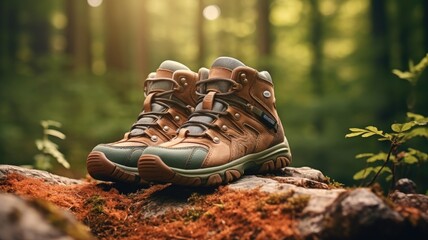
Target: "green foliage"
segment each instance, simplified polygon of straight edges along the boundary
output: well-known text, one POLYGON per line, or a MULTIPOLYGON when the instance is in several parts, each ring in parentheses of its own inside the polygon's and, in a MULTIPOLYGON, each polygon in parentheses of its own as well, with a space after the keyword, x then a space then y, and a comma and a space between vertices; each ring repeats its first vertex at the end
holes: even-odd
MULTIPOLYGON (((372 175, 374 175, 369 185, 372 185, 376 180, 378 176, 384 173, 387 181, 391 181, 394 186, 396 178, 396 167, 403 165, 410 165, 428 161, 428 154, 414 148, 400 149, 403 145, 413 138, 418 137, 428 138, 428 118, 422 115, 408 112, 407 117, 408 121, 403 123, 395 123, 391 125, 391 132, 386 132, 374 126, 368 126, 364 128, 349 128, 350 132, 344 136, 347 138, 358 137, 366 138, 374 136, 378 138, 378 141, 386 141, 390 143, 390 147, 388 153, 380 152, 376 154, 372 153, 364 153, 356 155, 357 159, 365 159, 367 164, 382 164, 375 166, 368 166, 354 174, 353 179, 358 180, 365 179, 372 175)), ((392 71, 400 78, 409 81, 414 89, 422 73, 428 65, 428 54, 416 65, 410 62, 408 71, 403 72, 398 70, 392 71)))
POLYGON ((351 133, 346 134, 345 137, 349 138, 359 136, 365 138, 373 136, 379 136, 378 141, 387 141, 394 142, 399 145, 415 137, 428 137, 428 128, 418 126, 425 126, 428 122, 428 118, 418 114, 411 113, 407 113, 407 117, 412 120, 408 122, 402 123, 397 123, 390 125, 393 132, 389 133, 385 133, 384 131, 380 130, 376 127, 372 126, 368 126, 363 129, 359 128, 350 128, 351 133))
POLYGON ((43 135, 42 139, 37 139, 35 142, 36 146, 40 153, 35 155, 35 162, 34 166, 39 169, 47 170, 52 168, 52 163, 51 165, 52 158, 54 159, 63 166, 68 169, 70 168, 70 164, 65 158, 63 154, 58 150, 58 145, 51 141, 49 137, 54 137, 63 140, 66 138, 65 134, 55 129, 50 128, 52 127, 61 128, 61 123, 55 121, 49 120, 44 120, 40 122, 40 123, 43 128, 43 135))
POLYGON ((419 163, 428 160, 428 154, 413 148, 409 148, 406 150, 399 151, 399 147, 406 143, 409 140, 415 137, 423 137, 428 138, 428 125, 427 127, 428 118, 414 113, 408 113, 407 117, 412 120, 404 123, 396 123, 391 125, 392 132, 385 132, 373 126, 369 126, 364 128, 349 128, 350 132, 344 136, 348 138, 355 137, 359 137, 366 138, 374 136, 378 137, 378 141, 386 141, 390 143, 390 149, 388 153, 380 152, 376 154, 372 153, 363 153, 356 155, 356 159, 365 159, 367 163, 379 163, 383 165, 373 167, 369 166, 357 172, 353 177, 356 180, 366 179, 369 176, 374 175, 374 177, 370 184, 372 184, 380 174, 385 173, 386 180, 390 180, 395 179, 394 170, 397 166, 419 163), (392 164, 392 168, 386 166, 390 161, 392 164))
POLYGON ((397 69, 393 69, 395 70, 391 71, 401 79, 409 81, 413 86, 415 86, 421 74, 428 66, 428 54, 426 54, 426 55, 418 64, 414 65, 413 61, 409 61, 409 71, 404 71, 404 72, 397 69))

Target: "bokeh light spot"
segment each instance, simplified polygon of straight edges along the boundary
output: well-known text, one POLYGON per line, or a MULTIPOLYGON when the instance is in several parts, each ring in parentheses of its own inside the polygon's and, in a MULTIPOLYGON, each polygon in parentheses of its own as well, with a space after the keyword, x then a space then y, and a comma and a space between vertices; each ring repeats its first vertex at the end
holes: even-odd
POLYGON ((98 7, 102 4, 103 0, 87 0, 88 4, 92 7, 98 7))
POLYGON ((67 25, 67 18, 63 13, 59 12, 56 12, 52 15, 51 20, 52 24, 55 28, 60 29, 62 29, 66 27, 67 25))
POLYGON ((270 21, 273 25, 278 26, 292 26, 296 24, 301 20, 301 16, 304 8, 304 5, 302 1, 298 0, 289 0, 285 1, 278 1, 275 6, 272 10, 270 14, 270 21))
POLYGON ((206 6, 203 10, 203 16, 208 20, 213 20, 217 19, 220 15, 221 12, 219 6, 215 5, 208 5, 210 6, 206 6))

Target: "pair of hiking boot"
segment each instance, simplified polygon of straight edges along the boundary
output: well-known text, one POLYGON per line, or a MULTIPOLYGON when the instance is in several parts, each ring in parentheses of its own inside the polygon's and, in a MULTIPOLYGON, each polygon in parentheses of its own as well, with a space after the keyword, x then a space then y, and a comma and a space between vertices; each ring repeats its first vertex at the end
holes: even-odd
POLYGON ((87 171, 93 178, 105 181, 146 184, 150 182, 158 182, 192 186, 214 186, 231 182, 239 178, 245 173, 262 173, 281 169, 291 163, 291 152, 280 120, 276 109, 273 84, 270 74, 265 71, 259 72, 236 59, 228 57, 220 57, 215 60, 210 69, 202 68, 196 73, 181 63, 168 60, 163 62, 154 73, 149 74, 144 86, 145 99, 143 109, 137 120, 121 140, 113 143, 97 145, 90 153, 87 159, 87 171))

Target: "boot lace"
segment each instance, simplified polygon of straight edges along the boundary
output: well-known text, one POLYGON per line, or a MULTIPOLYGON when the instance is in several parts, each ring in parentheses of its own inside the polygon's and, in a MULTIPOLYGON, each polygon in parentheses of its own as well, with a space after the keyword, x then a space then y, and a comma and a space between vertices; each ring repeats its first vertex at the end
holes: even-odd
POLYGON ((207 83, 222 81, 229 83, 229 88, 227 91, 223 92, 216 91, 215 96, 214 105, 216 102, 222 105, 222 109, 203 109, 197 109, 189 116, 189 120, 180 127, 181 128, 192 127, 197 126, 203 130, 199 132, 188 132, 186 136, 204 136, 206 130, 215 128, 218 126, 214 124, 213 125, 214 119, 218 119, 222 116, 227 116, 228 112, 225 111, 230 104, 238 104, 242 106, 242 101, 237 100, 231 96, 233 93, 241 89, 242 89, 242 85, 230 79, 216 78, 212 78, 210 79, 200 80, 195 84, 199 90, 196 95, 199 95, 198 102, 199 105, 203 100, 210 90, 206 92, 207 83), (204 117, 206 118, 199 118, 204 117))
POLYGON ((200 90, 196 93, 199 95, 198 106, 202 102, 205 96, 211 91, 209 88, 207 93, 207 83, 222 81, 228 83, 228 89, 223 92, 216 91, 212 109, 197 109, 190 115, 190 119, 180 128, 193 127, 199 127, 202 131, 188 131, 187 136, 202 136, 206 135, 206 130, 211 129, 219 128, 219 126, 213 123, 216 120, 223 116, 224 117, 230 116, 229 112, 226 111, 229 105, 235 106, 244 110, 250 113, 266 126, 276 132, 278 129, 278 121, 272 116, 261 109, 249 103, 245 100, 232 94, 243 89, 243 85, 231 79, 213 78, 212 79, 200 80, 197 84, 200 90), (215 109, 214 105, 216 102, 221 104, 221 109, 215 109))
MULTIPOLYGON (((178 99, 173 97, 173 93, 181 89, 177 82, 171 79, 157 79, 156 81, 160 80, 173 82, 174 87, 172 90, 168 90, 160 92, 156 92, 148 95, 152 95, 150 104, 152 111, 147 112, 143 110, 138 116, 136 121, 131 127, 129 136, 132 137, 138 136, 145 135, 145 130, 153 127, 161 129, 157 122, 157 121, 167 114, 169 114, 167 110, 172 106, 176 106, 184 110, 185 112, 190 113, 192 108, 178 99), (131 132, 135 129, 141 130, 138 134, 134 134, 131 132), (152 109, 156 108, 156 110, 152 109)), ((147 79, 145 83, 152 81, 156 80, 147 79)))

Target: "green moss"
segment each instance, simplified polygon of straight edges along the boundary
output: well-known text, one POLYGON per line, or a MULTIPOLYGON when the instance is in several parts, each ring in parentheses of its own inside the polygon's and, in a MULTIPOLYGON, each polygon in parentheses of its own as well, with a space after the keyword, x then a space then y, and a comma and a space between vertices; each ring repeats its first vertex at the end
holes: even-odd
POLYGON ((278 194, 270 194, 266 200, 265 201, 266 204, 273 205, 280 205, 281 210, 283 214, 289 213, 296 214, 302 212, 303 210, 307 205, 310 199, 310 195, 296 194, 295 195, 294 191, 287 191, 289 192, 285 192, 278 194))
POLYGON ((336 181, 333 179, 327 176, 326 175, 327 183, 330 189, 332 189, 343 188, 344 186, 344 184, 336 181))
POLYGON ((40 200, 34 200, 31 204, 40 212, 43 214, 47 222, 48 222, 57 229, 63 232, 74 239, 78 240, 82 240, 95 239, 91 235, 87 226, 84 225, 79 222, 71 217, 71 215, 68 215, 54 205, 44 201, 40 200))
POLYGON ((286 203, 290 197, 294 195, 294 191, 288 191, 286 192, 282 192, 278 194, 277 193, 271 194, 268 197, 265 201, 268 204, 272 205, 276 205, 284 203, 286 203))
POLYGON ((305 207, 307 206, 310 199, 310 197, 309 195, 305 195, 299 194, 300 195, 295 195, 287 200, 288 205, 292 208, 289 209, 294 213, 298 213, 302 212, 305 207))
POLYGON ((104 211, 103 205, 105 204, 105 200, 100 196, 99 195, 95 195, 91 197, 85 200, 87 201, 84 202, 84 206, 92 205, 91 212, 98 213, 103 213, 104 211))
POLYGON ((184 215, 184 220, 187 221, 195 221, 199 219, 205 212, 203 209, 196 208, 192 208, 188 210, 187 210, 184 215))
POLYGON ((205 200, 205 196, 202 195, 196 192, 193 192, 187 200, 190 203, 194 204, 203 203, 205 200))

